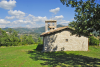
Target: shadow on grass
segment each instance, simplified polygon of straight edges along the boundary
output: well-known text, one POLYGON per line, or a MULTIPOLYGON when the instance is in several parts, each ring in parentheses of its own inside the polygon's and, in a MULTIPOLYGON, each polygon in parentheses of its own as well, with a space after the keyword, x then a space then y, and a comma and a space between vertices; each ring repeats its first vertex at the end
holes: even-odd
POLYGON ((96 58, 93 58, 85 56, 72 54, 68 54, 62 51, 58 52, 49 52, 41 53, 41 49, 35 49, 32 51, 28 51, 28 54, 31 54, 30 58, 36 61, 39 60, 45 61, 44 62, 40 64, 42 65, 48 65, 52 67, 60 66, 61 67, 71 66, 75 66, 78 67, 76 66, 87 67, 96 67, 100 66, 100 59, 96 58))

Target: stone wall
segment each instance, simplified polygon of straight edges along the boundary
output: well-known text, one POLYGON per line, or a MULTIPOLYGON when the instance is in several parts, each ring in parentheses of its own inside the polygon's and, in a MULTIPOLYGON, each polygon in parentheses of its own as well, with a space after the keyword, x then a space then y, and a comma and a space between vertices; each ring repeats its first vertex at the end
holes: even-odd
POLYGON ((55 34, 48 35, 44 37, 44 46, 43 49, 44 47, 43 51, 45 52, 52 51, 88 51, 88 38, 84 36, 79 37, 75 35, 71 35, 71 31, 69 30, 63 30, 63 31, 55 33, 55 34))

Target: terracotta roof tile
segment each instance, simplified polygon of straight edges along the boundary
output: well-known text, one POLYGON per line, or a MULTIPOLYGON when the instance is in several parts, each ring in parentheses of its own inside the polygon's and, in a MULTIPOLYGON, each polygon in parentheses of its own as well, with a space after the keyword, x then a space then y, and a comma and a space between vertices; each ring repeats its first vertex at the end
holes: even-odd
POLYGON ((58 21, 54 20, 47 20, 45 21, 46 23, 51 22, 56 23, 58 21))
POLYGON ((53 30, 51 30, 47 32, 42 33, 40 36, 44 36, 55 32, 62 30, 66 28, 68 28, 68 26, 64 26, 66 27, 60 27, 53 30))

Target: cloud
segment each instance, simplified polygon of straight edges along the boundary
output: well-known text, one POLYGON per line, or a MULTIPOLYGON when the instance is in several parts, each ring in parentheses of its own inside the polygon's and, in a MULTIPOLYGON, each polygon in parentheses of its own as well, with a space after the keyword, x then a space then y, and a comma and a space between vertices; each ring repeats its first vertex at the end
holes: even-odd
POLYGON ((64 15, 59 15, 61 16, 55 16, 53 19, 53 20, 57 20, 57 22, 61 22, 64 17, 62 16, 64 15))
MULTIPOLYGON (((47 17, 45 16, 44 17, 38 16, 37 17, 30 14, 28 16, 24 17, 24 19, 18 19, 18 20, 13 21, 10 23, 10 21, 7 21, 3 19, 0 19, 0 23, 4 24, 3 27, 13 27, 14 28, 14 27, 21 27, 24 26, 29 28, 41 27, 41 26, 45 26, 45 20, 50 20, 50 19, 47 19, 47 17), (8 22, 9 24, 7 24, 8 22), (1 22, 1 21, 3 21, 1 22), (5 26, 4 26, 5 25, 5 26)), ((68 24, 70 21, 63 20, 64 17, 63 15, 55 16, 52 20, 57 20, 57 24, 64 24, 64 25, 68 25, 68 24)), ((14 13, 10 14, 13 15, 13 16, 10 17, 6 16, 6 19, 12 19, 16 17, 16 14, 14 15, 14 13)), ((16 12, 15 12, 16 13, 16 12)), ((24 14, 24 13, 23 13, 24 14)), ((19 14, 20 15, 20 14, 19 14)))
POLYGON ((12 22, 2 19, 0 19, 0 28, 4 28, 12 22))
POLYGON ((24 26, 30 28, 36 27, 37 26, 35 22, 22 20, 17 20, 13 21, 10 25, 9 23, 9 26, 14 28, 15 27, 20 27, 24 26))
POLYGON ((47 17, 46 16, 44 17, 39 16, 37 17, 33 17, 33 21, 36 22, 45 22, 46 19, 47 21, 47 17))
POLYGON ((5 28, 7 26, 5 25, 0 25, 0 28, 5 28))
POLYGON ((15 0, 5 1, 7 0, 2 0, 0 3, 0 8, 3 8, 8 10, 13 9, 16 5, 16 1, 15 0))
MULTIPOLYGON (((24 19, 25 13, 19 10, 17 11, 17 10, 15 10, 13 11, 13 10, 8 11, 8 14, 13 16, 12 17, 18 18, 17 19, 24 19)), ((11 17, 10 18, 11 18, 11 17)))
POLYGON ((33 15, 29 14, 28 17, 35 17, 33 15))
POLYGON ((9 19, 14 19, 16 17, 14 16, 9 17, 7 16, 4 18, 9 19))
POLYGON ((0 19, 0 24, 7 24, 11 22, 9 21, 7 21, 3 19, 0 19))
POLYGON ((68 25, 68 24, 70 21, 63 20, 64 16, 62 15, 58 16, 55 16, 55 17, 51 19, 56 20, 57 20, 57 23, 64 24, 64 25, 68 25))
POLYGON ((61 16, 55 16, 54 19, 60 19, 64 18, 63 15, 59 15, 61 16))
POLYGON ((25 17, 25 13, 21 11, 14 11, 10 10, 8 13, 13 16, 9 17, 7 16, 4 18, 9 19, 13 19, 17 17, 15 16, 21 16, 22 14, 23 18, 24 19, 20 19, 13 21, 8 25, 5 26, 9 27, 7 26, 14 27, 23 26, 23 25, 29 28, 30 25, 30 28, 38 27, 40 25, 41 26, 42 25, 43 26, 44 25, 43 22, 44 24, 46 19, 47 21, 47 17, 45 16, 43 17, 39 16, 37 17, 30 14, 29 15, 25 17))
POLYGON ((18 20, 14 21, 13 20, 12 24, 26 24, 28 23, 32 24, 32 22, 30 21, 18 20))
POLYGON ((59 23, 66 23, 67 24, 71 22, 69 21, 63 20, 59 23))
POLYGON ((70 19, 74 21, 76 19, 72 18, 74 19, 70 19))
POLYGON ((45 15, 45 17, 41 17, 41 16, 36 17, 30 14, 24 19, 28 21, 31 20, 33 22, 46 22, 44 21, 48 19, 47 18, 45 15))
POLYGON ((12 11, 14 10, 10 10, 9 12, 8 10, 8 14, 15 16, 17 16, 21 15, 25 16, 25 13, 19 10, 18 11, 16 10, 12 11))
POLYGON ((57 8, 49 10, 51 12, 55 14, 57 14, 57 13, 60 9, 58 6, 57 8))
POLYGON ((23 18, 25 19, 20 20, 16 20, 11 23, 12 26, 15 27, 13 26, 17 27, 21 25, 21 26, 24 25, 25 27, 32 28, 42 26, 46 25, 44 24, 45 22, 46 19, 47 21, 47 17, 45 16, 43 17, 39 16, 37 17, 30 14, 27 16, 23 18))
POLYGON ((26 25, 27 28, 31 28, 31 26, 30 25, 26 25))
POLYGON ((28 21, 33 22, 45 22, 46 19, 47 21, 47 17, 46 16, 42 17, 40 16, 36 17, 30 14, 29 15, 25 17, 25 13, 19 10, 18 11, 16 10, 12 11, 14 10, 10 10, 9 12, 8 10, 8 14, 12 16, 10 17, 7 16, 4 18, 8 19, 12 19, 16 18, 20 20, 24 20, 28 22, 28 21))
POLYGON ((24 23, 24 21, 22 20, 15 20, 17 21, 13 21, 12 23, 17 24, 24 23))
POLYGON ((60 23, 58 20, 59 24, 67 25, 71 22, 70 21, 62 20, 60 20, 60 23))

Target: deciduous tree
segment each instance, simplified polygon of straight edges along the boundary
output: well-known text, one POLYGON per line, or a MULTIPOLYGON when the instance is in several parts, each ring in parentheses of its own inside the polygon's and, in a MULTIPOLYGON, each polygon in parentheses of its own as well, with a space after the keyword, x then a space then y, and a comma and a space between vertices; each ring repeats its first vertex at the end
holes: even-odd
POLYGON ((100 25, 100 5, 93 2, 96 0, 88 0, 83 2, 82 0, 77 1, 79 0, 59 0, 64 4, 62 5, 66 4, 66 6, 72 5, 71 6, 71 7, 75 7, 75 11, 76 13, 74 18, 76 21, 71 22, 70 25, 71 26, 75 28, 76 32, 76 33, 80 35, 82 33, 87 33, 89 36, 91 32, 96 31, 100 31, 100 27, 99 29, 100 25))

